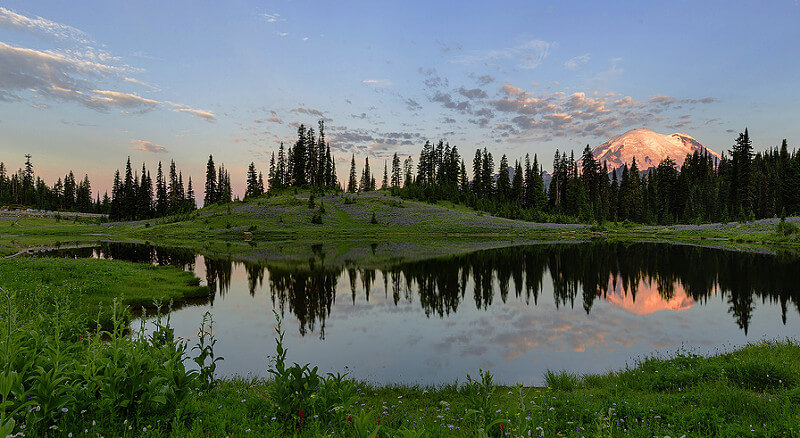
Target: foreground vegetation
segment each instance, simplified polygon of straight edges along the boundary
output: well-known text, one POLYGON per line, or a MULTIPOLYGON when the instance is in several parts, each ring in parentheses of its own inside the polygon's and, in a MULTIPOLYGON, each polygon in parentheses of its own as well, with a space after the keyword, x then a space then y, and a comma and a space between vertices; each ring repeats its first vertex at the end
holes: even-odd
POLYGON ((549 372, 544 376, 548 387, 496 386, 490 372, 482 372, 464 383, 433 387, 377 386, 348 379, 344 374, 321 376, 313 365, 289 365, 280 322, 277 327, 276 352, 264 365, 273 376, 268 379, 213 379, 215 366, 213 328, 207 319, 200 329, 200 343, 190 349, 175 337, 167 318, 158 317, 152 330, 141 329, 126 337, 124 324, 116 317, 110 331, 88 332, 86 317, 58 304, 53 290, 32 291, 7 291, 0 315, 0 435, 24 436, 412 436, 736 436, 796 436, 800 431, 800 346, 793 341, 764 342, 706 359, 683 351, 664 358, 649 357, 624 370, 601 375, 580 376, 564 372, 549 372), (185 367, 191 355, 195 369, 185 367))
POLYGON ((215 343, 210 315, 199 328, 199 344, 190 347, 175 337, 167 316, 156 317, 151 328, 140 326, 129 335, 129 313, 119 301, 140 305, 201 291, 192 275, 175 269, 115 261, 18 258, 0 262, 0 436, 251 436, 661 436, 797 436, 800 432, 800 346, 794 340, 763 342, 705 358, 683 350, 667 356, 643 358, 625 369, 600 375, 581 375, 555 371, 545 373, 546 387, 495 385, 491 373, 482 371, 460 383, 434 387, 378 385, 353 380, 342 374, 323 375, 312 365, 291 364, 278 320, 275 352, 264 352, 264 363, 252 365, 254 373, 267 368, 270 378, 215 378, 215 343))

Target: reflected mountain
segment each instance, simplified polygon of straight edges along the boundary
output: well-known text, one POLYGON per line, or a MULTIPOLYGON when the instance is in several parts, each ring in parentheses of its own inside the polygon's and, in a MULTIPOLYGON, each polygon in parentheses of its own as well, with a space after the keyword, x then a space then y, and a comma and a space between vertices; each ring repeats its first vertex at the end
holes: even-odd
POLYGON ((646 315, 665 310, 682 311, 691 308, 695 303, 694 299, 688 296, 681 285, 665 284, 655 284, 643 279, 638 286, 636 296, 626 293, 620 285, 615 283, 615 278, 610 280, 608 291, 604 298, 608 302, 632 314, 639 315, 646 315), (672 288, 668 293, 662 293, 665 287, 672 288))

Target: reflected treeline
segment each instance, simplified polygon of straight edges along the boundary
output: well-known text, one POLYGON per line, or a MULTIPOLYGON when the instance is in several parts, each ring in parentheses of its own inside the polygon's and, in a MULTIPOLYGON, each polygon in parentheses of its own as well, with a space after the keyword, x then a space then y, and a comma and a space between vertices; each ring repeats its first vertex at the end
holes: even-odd
MULTIPOLYGON (((547 275, 552 280, 553 300, 557 308, 581 306, 588 314, 598 299, 625 303, 629 306, 647 305, 642 314, 663 309, 673 300, 703 304, 713 296, 725 301, 738 327, 747 332, 757 302, 780 303, 782 322, 786 323, 788 308, 793 307, 800 313, 800 262, 795 258, 670 244, 593 242, 577 244, 558 244, 519 246, 401 264, 383 270, 367 269, 350 264, 344 267, 329 267, 324 264, 325 254, 320 245, 312 247, 314 257, 301 268, 244 263, 249 293, 253 295, 267 285, 274 307, 284 314, 288 311, 298 319, 300 334, 318 331, 321 337, 325 337, 325 322, 335 302, 339 281, 349 284, 352 303, 362 294, 368 302, 377 282, 381 282, 384 295, 396 304, 413 302, 416 297, 426 315, 444 317, 454 313, 469 301, 480 309, 486 309, 499 301, 508 302, 509 296, 537 306, 547 275), (648 296, 637 301, 637 296, 644 293, 648 296)), ((107 243, 97 248, 72 249, 67 255, 82 257, 104 257, 177 266, 186 269, 194 269, 195 256, 192 252, 142 245, 107 243)), ((207 283, 214 296, 229 293, 235 261, 207 256, 204 260, 207 283)))
POLYGON ((173 266, 185 270, 194 270, 196 257, 196 253, 190 249, 157 246, 146 243, 144 244, 120 242, 103 242, 98 245, 56 249, 41 252, 35 255, 53 257, 86 258, 98 258, 120 260, 142 263, 173 266))

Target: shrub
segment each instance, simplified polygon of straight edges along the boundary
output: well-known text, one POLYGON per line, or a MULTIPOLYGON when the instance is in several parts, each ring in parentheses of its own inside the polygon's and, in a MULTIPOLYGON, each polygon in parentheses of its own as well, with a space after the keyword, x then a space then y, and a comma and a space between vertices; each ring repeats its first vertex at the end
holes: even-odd
POLYGON ((800 234, 800 226, 792 222, 788 222, 783 219, 775 226, 775 233, 779 236, 783 237, 787 237, 795 235, 800 234))

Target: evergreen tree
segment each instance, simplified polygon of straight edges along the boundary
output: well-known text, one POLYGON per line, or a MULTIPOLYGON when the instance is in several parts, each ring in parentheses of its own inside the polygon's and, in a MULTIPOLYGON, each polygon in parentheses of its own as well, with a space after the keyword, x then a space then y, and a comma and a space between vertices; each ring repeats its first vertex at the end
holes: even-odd
POLYGON ((369 191, 373 190, 372 183, 373 179, 369 165, 368 156, 365 159, 365 164, 360 182, 360 191, 369 191))
POLYGON ((271 178, 269 181, 269 186, 271 191, 274 188, 279 188, 283 187, 287 185, 286 170, 287 166, 286 164, 285 149, 282 141, 280 144, 277 161, 274 178, 274 182, 271 178))
POLYGON ((524 183, 523 170, 521 165, 519 161, 515 161, 515 170, 511 187, 511 201, 519 203, 521 206, 523 201, 524 195, 524 183))
POLYGON ((246 189, 244 199, 247 199, 258 196, 258 178, 254 162, 251 162, 248 168, 247 174, 246 189))
MULTIPOLYGON (((213 159, 214 158, 210 155, 207 163, 206 178, 205 188, 204 205, 208 206, 218 201, 217 193, 217 173, 213 159)), ((161 175, 161 165, 159 162, 159 175, 161 175)))
POLYGON ((482 155, 480 149, 477 149, 475 155, 473 159, 473 176, 472 189, 474 194, 479 197, 484 195, 484 193, 482 176, 483 172, 483 166, 482 155))
POLYGON ((505 153, 501 158, 499 167, 499 171, 497 181, 497 189, 498 195, 501 199, 506 200, 510 198, 511 194, 511 185, 509 172, 508 161, 505 153))
POLYGON ((189 177, 187 187, 187 194, 186 198, 188 209, 189 211, 193 211, 197 208, 194 190, 193 191, 192 179, 193 178, 189 177))
POLYGON ((391 184, 392 188, 396 189, 400 187, 401 183, 401 168, 400 159, 395 151, 392 160, 392 169, 391 184))
POLYGON ((355 193, 358 189, 358 182, 356 176, 356 167, 354 153, 351 162, 351 166, 350 170, 348 183, 347 188, 348 193, 355 193))

